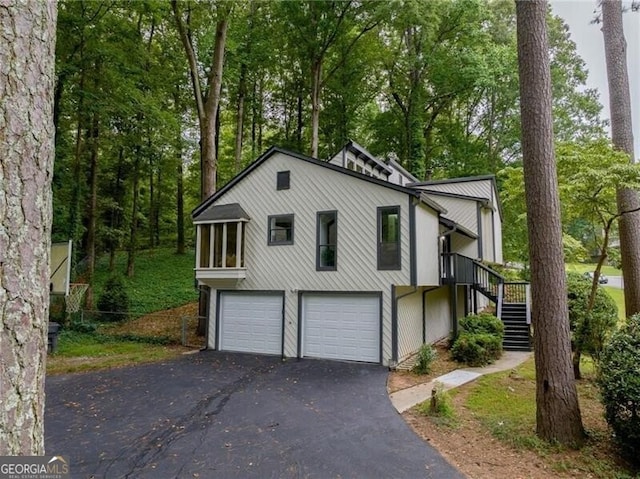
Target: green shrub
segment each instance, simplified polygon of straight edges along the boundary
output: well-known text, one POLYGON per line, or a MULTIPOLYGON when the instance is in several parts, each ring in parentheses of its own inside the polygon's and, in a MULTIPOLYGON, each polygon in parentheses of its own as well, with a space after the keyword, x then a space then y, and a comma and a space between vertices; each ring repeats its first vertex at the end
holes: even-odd
POLYGON ((129 298, 123 281, 121 277, 117 275, 113 275, 106 282, 102 293, 98 301, 97 306, 100 313, 99 317, 103 321, 120 321, 127 318, 129 309, 129 298))
POLYGON ((417 359, 416 363, 412 369, 413 372, 419 374, 427 374, 431 371, 431 367, 433 362, 437 357, 437 352, 432 346, 427 344, 423 344, 420 348, 417 354, 417 359))
POLYGON ((451 353, 454 360, 472 366, 483 366, 491 363, 502 355, 502 344, 504 332, 504 327, 502 322, 495 316, 488 314, 480 314, 478 315, 470 315, 460 320, 460 332, 451 349, 451 353))
POLYGON ((74 331, 79 333, 92 334, 97 333, 98 326, 96 323, 88 321, 84 321, 72 320, 66 328, 70 331, 74 331))
POLYGON ((593 307, 591 311, 587 314, 587 307, 593 281, 577 273, 569 273, 567 277, 569 318, 574 348, 582 353, 590 354, 597 366, 602 351, 611 334, 614 330, 618 321, 618 311, 615 301, 604 288, 598 287, 593 307))
POLYGON ((481 313, 477 315, 472 314, 461 319, 459 325, 461 330, 470 333, 486 333, 502 337, 504 332, 504 325, 500 319, 493 315, 485 313, 481 313))
POLYGON ((640 313, 628 319, 624 327, 614 334, 602 353, 601 360, 601 365, 598 383, 605 411, 606 420, 615 433, 615 438, 625 454, 632 460, 640 465, 640 313))

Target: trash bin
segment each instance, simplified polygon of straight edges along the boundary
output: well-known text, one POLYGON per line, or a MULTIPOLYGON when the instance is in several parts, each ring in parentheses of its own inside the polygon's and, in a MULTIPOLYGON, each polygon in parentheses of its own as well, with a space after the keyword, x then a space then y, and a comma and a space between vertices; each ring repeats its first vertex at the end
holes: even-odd
POLYGON ((57 349, 58 334, 60 328, 60 324, 55 322, 50 322, 48 326, 48 336, 47 353, 55 353, 57 349))

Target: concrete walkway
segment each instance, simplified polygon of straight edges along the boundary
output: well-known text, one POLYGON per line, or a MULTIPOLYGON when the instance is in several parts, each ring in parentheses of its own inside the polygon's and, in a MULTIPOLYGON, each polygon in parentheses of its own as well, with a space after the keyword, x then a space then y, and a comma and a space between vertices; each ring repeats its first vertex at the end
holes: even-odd
POLYGON ((395 392, 390 395, 391 402, 398 412, 402 413, 414 406, 429 399, 436 384, 440 383, 445 391, 462 385, 472 381, 483 375, 509 370, 514 368, 523 363, 532 356, 533 352, 505 351, 500 359, 494 363, 485 367, 468 368, 458 369, 425 383, 401 390, 395 392))

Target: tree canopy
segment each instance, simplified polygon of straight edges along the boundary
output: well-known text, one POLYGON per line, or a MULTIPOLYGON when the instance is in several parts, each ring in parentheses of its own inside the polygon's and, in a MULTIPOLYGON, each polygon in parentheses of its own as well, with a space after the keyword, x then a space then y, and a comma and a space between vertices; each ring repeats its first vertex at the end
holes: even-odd
MULTIPOLYGON (((217 173, 209 190, 222 186, 272 144, 326 159, 352 138, 383 158, 393 158, 420 179, 494 173, 521 164, 520 127, 514 4, 509 0, 455 0, 448 2, 418 0, 323 2, 253 1, 230 5, 225 2, 80 0, 61 0, 59 8, 55 102, 56 154, 54 185, 53 240, 75 240, 77 272, 90 282, 97 253, 128 249, 130 258, 127 274, 134 274, 135 251, 173 243, 180 252, 193 241, 188 214, 200 202, 204 174, 217 173), (219 97, 206 114, 197 107, 210 101, 219 87, 219 97), (221 80, 211 89, 213 78, 221 80)), ((548 13, 555 133, 561 141, 590 140, 603 135, 596 92, 584 88, 587 73, 564 22, 548 13)), ((506 250, 511 243, 506 230, 506 250)))

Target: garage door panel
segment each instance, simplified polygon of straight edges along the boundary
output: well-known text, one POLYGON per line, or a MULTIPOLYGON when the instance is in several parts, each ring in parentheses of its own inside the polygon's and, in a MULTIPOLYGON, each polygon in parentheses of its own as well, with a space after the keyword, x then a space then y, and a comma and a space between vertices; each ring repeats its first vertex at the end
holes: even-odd
POLYGON ((373 362, 380 362, 380 326, 379 295, 345 294, 338 295, 306 294, 303 298, 303 354, 307 356, 332 359, 340 359, 373 362))
POLYGON ((222 292, 220 298, 220 350, 272 354, 282 354, 282 315, 283 299, 282 295, 263 293, 240 293, 222 292))

